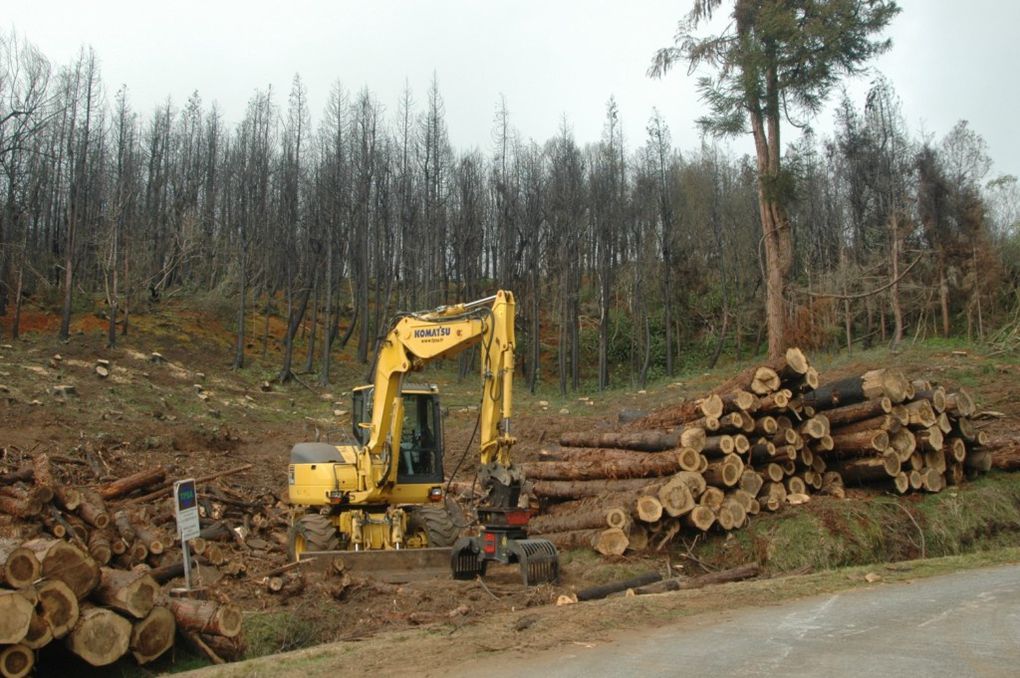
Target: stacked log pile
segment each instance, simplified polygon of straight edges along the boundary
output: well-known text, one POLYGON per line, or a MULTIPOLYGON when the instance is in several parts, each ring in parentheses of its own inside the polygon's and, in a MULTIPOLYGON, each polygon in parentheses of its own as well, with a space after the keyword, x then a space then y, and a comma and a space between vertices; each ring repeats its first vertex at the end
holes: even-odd
MULTIPOLYGON (((33 670, 38 652, 56 642, 91 666, 106 666, 129 654, 139 664, 148 664, 171 648, 178 633, 201 650, 238 644, 241 618, 239 608, 228 603, 168 597, 168 587, 183 571, 172 506, 171 487, 162 468, 149 469, 104 483, 78 484, 67 481, 77 474, 60 467, 84 468, 89 464, 70 457, 51 457, 40 452, 0 478, 0 676, 22 676, 33 670)), ((244 541, 237 530, 228 529, 221 514, 218 521, 208 514, 202 536, 191 544, 199 562, 229 568, 228 548, 219 549, 216 540, 244 541)), ((206 486, 205 501, 221 494, 206 486)), ((245 519, 243 527, 252 531, 251 520, 245 519)))
POLYGON ((564 548, 591 547, 606 555, 662 547, 681 533, 739 529, 760 511, 776 511, 785 504, 805 503, 815 492, 843 498, 849 486, 904 493, 916 490, 936 492, 990 466, 987 436, 973 426, 974 401, 963 391, 951 393, 925 380, 911 382, 896 370, 880 369, 823 384, 802 351, 793 348, 781 358, 741 372, 698 399, 664 408, 613 431, 585 431, 562 433, 558 445, 541 450, 541 460, 523 465, 531 493, 541 509, 529 529, 564 548))

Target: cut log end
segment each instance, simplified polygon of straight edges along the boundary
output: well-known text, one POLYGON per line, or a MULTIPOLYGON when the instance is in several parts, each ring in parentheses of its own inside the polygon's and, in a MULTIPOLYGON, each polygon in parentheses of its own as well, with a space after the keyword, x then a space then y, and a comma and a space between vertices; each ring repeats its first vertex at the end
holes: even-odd
POLYGON ((176 626, 173 614, 166 607, 154 607, 146 617, 134 624, 129 641, 129 648, 133 656, 138 663, 143 665, 156 659, 169 649, 173 644, 176 626))
POLYGON ((33 651, 24 644, 16 644, 4 648, 0 654, 0 672, 6 678, 21 678, 29 674, 32 670, 35 664, 35 656, 33 651))

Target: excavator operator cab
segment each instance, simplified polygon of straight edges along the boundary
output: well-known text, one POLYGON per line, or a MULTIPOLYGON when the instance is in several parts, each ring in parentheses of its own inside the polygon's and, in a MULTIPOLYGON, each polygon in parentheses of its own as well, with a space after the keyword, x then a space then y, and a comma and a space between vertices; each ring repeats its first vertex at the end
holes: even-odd
MULTIPOLYGON (((399 445, 398 462, 398 483, 442 483, 444 478, 443 469, 442 421, 440 400, 437 385, 406 384, 402 390, 404 414, 399 445)), ((372 418, 373 386, 367 385, 354 388, 352 425, 354 438, 362 445, 368 444, 369 426, 372 418)))

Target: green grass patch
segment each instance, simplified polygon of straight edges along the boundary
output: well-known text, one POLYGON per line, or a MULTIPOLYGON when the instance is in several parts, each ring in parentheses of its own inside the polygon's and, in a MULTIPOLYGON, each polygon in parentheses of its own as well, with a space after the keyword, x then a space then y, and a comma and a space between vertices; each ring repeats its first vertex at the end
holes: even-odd
POLYGON ((747 529, 710 539, 699 549, 698 557, 713 566, 724 567, 746 562, 758 562, 771 574, 806 570, 817 571, 849 566, 956 555, 995 548, 1020 546, 1020 474, 994 473, 974 482, 936 494, 905 497, 884 496, 859 500, 839 500, 815 496, 810 504, 799 507, 788 507, 774 514, 760 514, 747 529))

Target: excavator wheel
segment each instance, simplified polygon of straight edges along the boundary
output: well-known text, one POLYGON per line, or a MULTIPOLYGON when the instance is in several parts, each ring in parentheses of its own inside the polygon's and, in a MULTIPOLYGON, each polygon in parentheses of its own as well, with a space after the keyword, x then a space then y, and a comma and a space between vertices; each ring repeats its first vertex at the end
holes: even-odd
POLYGON ((448 499, 444 506, 423 506, 417 507, 410 511, 408 527, 408 533, 412 535, 420 532, 426 535, 428 547, 437 548, 450 547, 455 543, 459 536, 461 528, 464 523, 464 517, 456 503, 448 499))
POLYGON ((309 551, 333 551, 339 549, 339 540, 336 528, 327 517, 320 514, 307 514, 302 516, 290 528, 288 534, 288 554, 290 561, 297 561, 302 553, 309 551))

